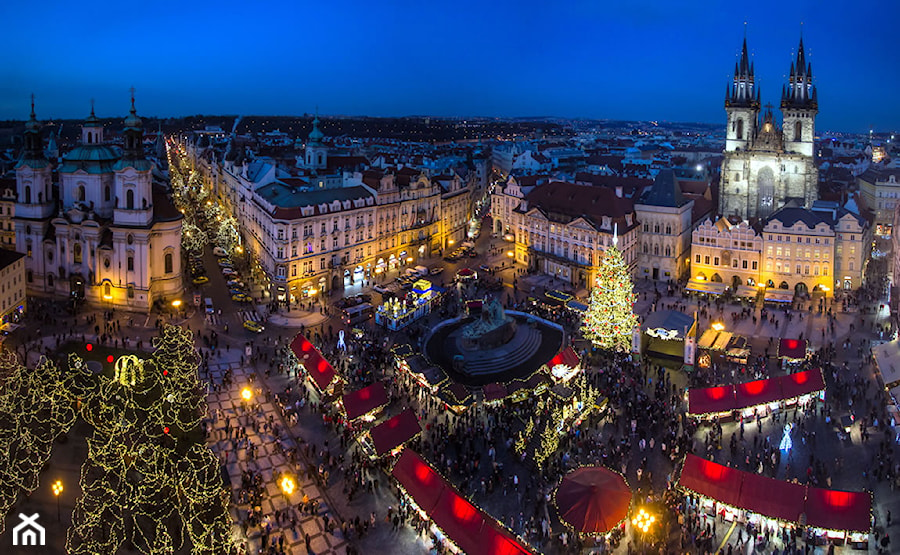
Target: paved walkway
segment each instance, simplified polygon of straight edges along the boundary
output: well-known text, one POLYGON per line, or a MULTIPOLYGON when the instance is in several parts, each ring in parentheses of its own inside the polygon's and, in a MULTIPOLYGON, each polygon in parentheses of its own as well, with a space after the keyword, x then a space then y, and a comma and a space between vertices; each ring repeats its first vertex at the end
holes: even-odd
MULTIPOLYGON (((269 401, 258 383, 253 387, 256 410, 245 410, 240 391, 249 384, 249 371, 234 362, 217 362, 210 362, 209 376, 214 383, 221 384, 227 369, 232 371, 232 386, 222 386, 218 393, 211 391, 207 399, 211 416, 219 410, 222 416, 216 420, 209 437, 210 448, 225 462, 234 492, 231 509, 233 521, 239 523, 246 519, 250 506, 246 503, 238 503, 243 471, 250 470, 261 474, 265 491, 260 507, 264 517, 262 526, 247 528, 248 553, 257 553, 261 548, 262 530, 267 522, 271 527, 270 538, 283 535, 285 551, 292 554, 306 554, 304 532, 311 537, 311 552, 318 554, 346 554, 347 541, 342 535, 338 524, 332 535, 326 531, 324 516, 334 517, 328 500, 323 496, 316 477, 310 476, 297 465, 291 464, 275 445, 279 440, 285 451, 297 445, 297 441, 284 427, 274 403, 269 401), (226 418, 230 418, 231 428, 244 426, 249 441, 257 448, 255 457, 248 456, 245 442, 229 439, 226 435, 226 418), (305 494, 310 501, 319 500, 317 515, 303 514, 297 510, 297 504, 305 494), (285 474, 293 476, 298 488, 288 499, 277 482, 285 474), (262 424, 272 417, 279 429, 279 437, 273 436, 271 430, 263 433, 262 424), (274 511, 288 509, 288 520, 281 523, 274 521, 274 511), (290 515, 297 516, 297 528, 291 528, 290 515), (259 431, 254 430, 254 419, 259 431)), ((233 429, 230 437, 236 437, 233 429)))

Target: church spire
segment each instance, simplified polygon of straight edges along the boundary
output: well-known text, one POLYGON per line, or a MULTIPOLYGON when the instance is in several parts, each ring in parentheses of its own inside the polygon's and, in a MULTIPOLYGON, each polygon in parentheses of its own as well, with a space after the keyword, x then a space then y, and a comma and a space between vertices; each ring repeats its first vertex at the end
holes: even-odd
POLYGON ((141 119, 136 115, 134 88, 130 88, 131 98, 131 107, 129 116, 123 121, 124 127, 123 133, 124 139, 124 157, 131 160, 143 158, 143 124, 141 119))
POLYGON ((815 87, 812 82, 812 76, 811 63, 806 61, 806 55, 801 32, 798 49, 795 59, 791 63, 788 83, 783 92, 781 104, 782 108, 792 108, 817 109, 817 98, 815 87))
POLYGON ((755 72, 753 63, 750 58, 746 36, 746 25, 745 27, 745 35, 743 41, 739 59, 735 64, 735 70, 733 80, 733 85, 730 92, 726 97, 726 107, 733 106, 751 107, 758 108, 756 97, 755 72))
POLYGON ((35 98, 33 93, 31 96, 31 105, 30 118, 25 127, 24 140, 24 147, 23 157, 32 160, 39 160, 44 158, 43 147, 41 133, 41 124, 36 120, 35 107, 35 98))

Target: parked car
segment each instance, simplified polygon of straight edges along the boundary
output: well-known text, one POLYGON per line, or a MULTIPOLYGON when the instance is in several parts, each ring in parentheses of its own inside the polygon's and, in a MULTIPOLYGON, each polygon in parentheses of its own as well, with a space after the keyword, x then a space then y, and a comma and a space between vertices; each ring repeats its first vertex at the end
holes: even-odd
POLYGON ((479 266, 479 269, 485 272, 490 273, 491 270, 489 266, 485 264, 483 264, 479 266))
POLYGON ((232 295, 232 300, 238 302, 250 302, 253 300, 249 296, 243 293, 237 293, 232 295))
POLYGON ((430 274, 432 275, 436 275, 440 274, 444 271, 444 267, 435 267, 430 269, 430 274))
POLYGON ((209 279, 207 276, 203 275, 198 275, 200 276, 197 276, 192 279, 192 283, 196 285, 201 285, 207 283, 208 283, 209 279))
POLYGON ((388 293, 390 290, 385 287, 381 285, 375 285, 373 288, 375 291, 383 295, 384 294, 388 293))
POLYGON ((255 321, 251 320, 247 320, 243 322, 243 327, 249 331, 257 333, 261 333, 265 329, 263 325, 255 321))
MULTIPOLYGON (((223 275, 228 276, 236 276, 239 274, 232 268, 223 268, 222 271, 223 275)), ((232 279, 236 279, 238 278, 234 278, 232 279)))

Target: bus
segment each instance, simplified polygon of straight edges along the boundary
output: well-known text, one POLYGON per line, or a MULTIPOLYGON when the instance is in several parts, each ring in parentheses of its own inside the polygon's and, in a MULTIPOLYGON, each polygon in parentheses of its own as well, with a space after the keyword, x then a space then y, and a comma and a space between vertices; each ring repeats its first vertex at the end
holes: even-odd
POLYGON ((373 317, 375 313, 375 307, 369 303, 363 303, 342 309, 342 321, 347 325, 352 325, 366 321, 373 317))

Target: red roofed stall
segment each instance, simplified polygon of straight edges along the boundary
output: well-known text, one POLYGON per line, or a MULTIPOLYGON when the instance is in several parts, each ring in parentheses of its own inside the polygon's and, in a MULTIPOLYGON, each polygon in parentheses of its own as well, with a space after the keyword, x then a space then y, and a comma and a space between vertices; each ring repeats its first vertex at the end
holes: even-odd
POLYGON ((700 495, 712 498, 732 506, 739 506, 739 499, 742 480, 741 471, 689 454, 685 458, 679 481, 679 486, 692 491, 700 495))
POLYGON ((408 408, 399 414, 372 428, 370 432, 376 455, 380 457, 390 452, 416 436, 422 431, 416 413, 412 409, 408 408))
POLYGON ((416 453, 409 449, 405 449, 390 473, 415 503, 441 530, 456 546, 469 555, 529 555, 533 552, 517 540, 498 522, 466 499, 416 453))
POLYGON ((722 386, 706 388, 693 388, 688 390, 688 414, 693 415, 700 415, 712 413, 718 413, 732 411, 735 407, 735 387, 730 385, 728 386, 722 386))
POLYGON ((766 404, 778 401, 782 399, 782 393, 778 381, 771 379, 764 379, 735 385, 735 408, 741 409, 757 405, 766 404))
POLYGON ((484 386, 482 390, 484 395, 484 400, 487 402, 498 401, 503 399, 508 395, 507 388, 502 384, 492 383, 484 386))
POLYGON ((365 415, 384 407, 389 401, 387 392, 385 387, 380 381, 359 390, 342 395, 342 403, 347 416, 348 420, 352 421, 365 415))
POLYGON ((790 360, 802 360, 806 358, 807 352, 807 340, 801 339, 794 339, 782 338, 779 343, 778 356, 780 358, 786 358, 790 360))
POLYGON ((311 342, 299 333, 293 340, 291 344, 291 351, 297 359, 298 363, 303 366, 320 393, 326 392, 338 376, 337 375, 330 363, 326 360, 311 342))
POLYGON ((827 490, 809 486, 807 490, 806 507, 807 525, 830 530, 862 532, 868 532, 871 524, 870 517, 872 498, 870 492, 850 492, 834 490, 827 490))
POLYGON ((803 512, 806 493, 806 487, 802 485, 778 480, 754 473, 742 472, 742 484, 737 506, 773 518, 794 522, 799 522, 800 516, 803 512))
POLYGON ((821 391, 825 389, 825 384, 821 369, 817 368, 776 378, 780 383, 783 399, 790 399, 821 391))

